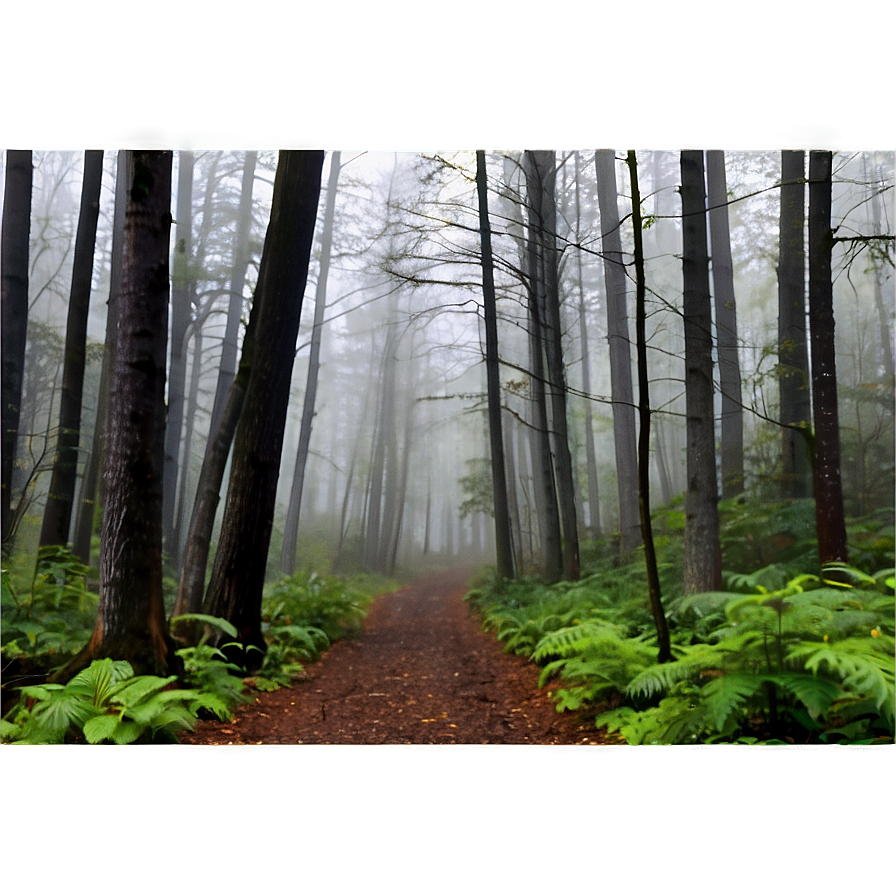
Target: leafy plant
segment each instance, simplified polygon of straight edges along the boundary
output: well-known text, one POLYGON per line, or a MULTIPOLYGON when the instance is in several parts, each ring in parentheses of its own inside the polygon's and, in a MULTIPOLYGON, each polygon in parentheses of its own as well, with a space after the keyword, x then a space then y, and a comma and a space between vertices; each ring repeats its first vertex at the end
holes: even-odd
POLYGON ((5 565, 2 571, 2 601, 0 605, 3 620, 1 644, 4 657, 8 659, 22 656, 33 657, 41 653, 64 656, 75 652, 87 640, 94 624, 99 597, 88 588, 92 571, 63 546, 49 546, 39 551, 37 562, 33 563, 33 557, 22 557, 5 565), (26 561, 31 571, 26 570, 26 561))
POLYGON ((47 684, 22 688, 22 693, 30 705, 23 702, 11 713, 13 719, 4 721, 3 738, 17 744, 53 744, 73 742, 129 744, 135 742, 176 741, 178 731, 194 726, 200 708, 216 710, 218 701, 212 696, 193 689, 184 690, 173 688, 176 676, 162 677, 151 675, 135 676, 130 663, 102 658, 94 662, 65 685, 47 684))
POLYGON ((632 700, 667 695, 653 708, 626 707, 597 717, 596 724, 613 726, 625 736, 624 728, 640 742, 687 743, 697 738, 709 740, 772 737, 788 732, 806 742, 868 742, 893 738, 894 673, 893 596, 878 589, 888 590, 889 570, 873 577, 841 564, 836 570, 838 581, 811 575, 799 575, 775 591, 769 591, 754 578, 755 594, 741 595, 724 592, 694 595, 680 602, 679 612, 693 611, 719 620, 705 642, 676 647, 677 661, 648 667, 634 677, 625 690, 632 700))

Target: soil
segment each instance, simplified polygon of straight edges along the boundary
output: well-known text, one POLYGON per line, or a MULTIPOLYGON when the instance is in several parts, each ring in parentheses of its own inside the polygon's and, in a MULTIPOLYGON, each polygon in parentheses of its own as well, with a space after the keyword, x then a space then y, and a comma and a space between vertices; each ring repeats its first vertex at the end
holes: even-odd
POLYGON ((550 698, 552 684, 538 688, 539 670, 524 658, 505 653, 501 644, 483 628, 464 599, 468 569, 428 576, 399 591, 375 599, 359 636, 335 643, 318 661, 306 667, 303 681, 271 693, 255 693, 252 702, 236 709, 233 720, 200 722, 194 731, 181 734, 183 744, 210 745, 274 744, 498 744, 588 745, 607 743, 589 719, 557 711, 550 698))

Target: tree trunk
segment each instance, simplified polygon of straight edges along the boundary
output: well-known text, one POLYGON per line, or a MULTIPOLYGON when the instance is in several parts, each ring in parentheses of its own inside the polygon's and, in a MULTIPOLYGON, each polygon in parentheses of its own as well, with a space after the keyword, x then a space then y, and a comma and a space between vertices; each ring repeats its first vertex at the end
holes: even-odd
POLYGON ((298 529, 304 481, 315 408, 320 360, 322 329, 326 307, 328 277, 334 225, 336 192, 341 165, 341 153, 337 151, 331 154, 330 169, 321 242, 320 265, 316 291, 308 370, 296 459, 291 491, 285 520, 281 554, 281 570, 287 575, 293 575, 295 571, 298 529))
POLYGON ((169 248, 172 153, 162 151, 130 152, 132 167, 126 207, 118 338, 112 376, 108 433, 104 463, 105 500, 100 561, 100 599, 94 631, 86 647, 61 671, 59 678, 65 681, 96 658, 109 657, 130 661, 137 674, 164 674, 173 663, 172 643, 166 632, 162 582, 162 486, 164 443, 164 405, 169 287, 169 248))
POLYGON ((731 498, 744 491, 744 436, 741 373, 738 352, 737 321, 728 214, 728 201, 724 151, 712 150, 706 152, 706 176, 709 211, 709 226, 721 401, 721 463, 722 497, 731 498))
MULTIPOLYGON (((881 362, 885 376, 892 387, 894 380, 894 361, 892 335, 892 308, 888 309, 883 297, 882 282, 882 265, 876 261, 873 272, 873 281, 875 304, 880 324, 881 362)), ((871 182, 871 199, 869 220, 870 232, 874 234, 883 234, 883 227, 879 196, 880 189, 878 169, 874 165, 869 173, 866 155, 865 176, 873 175, 871 182)))
POLYGON ((250 258, 250 240, 252 220, 252 203, 257 151, 246 151, 244 160, 234 253, 230 282, 230 295, 226 327, 219 365, 217 384, 209 432, 215 432, 228 400, 230 387, 236 375, 237 369, 239 325, 243 307, 243 291, 250 258))
POLYGON ((107 425, 111 374, 117 339, 119 304, 122 281, 122 263, 126 201, 129 178, 129 156, 126 150, 119 150, 117 160, 109 297, 108 302, 104 350, 97 402, 97 410, 90 453, 86 465, 73 538, 73 553, 86 565, 90 565, 93 534, 97 519, 97 506, 103 507, 103 499, 99 493, 101 484, 100 479, 107 425))
POLYGON ((75 500, 86 355, 87 328, 103 165, 103 150, 87 150, 85 154, 82 192, 73 263, 72 280, 68 311, 57 442, 49 491, 45 508, 39 542, 40 547, 52 545, 67 545, 75 500))
POLYGON ((848 558, 840 466, 839 423, 835 355, 835 329, 833 309, 832 266, 833 233, 831 225, 832 166, 833 154, 829 151, 811 151, 809 162, 809 211, 808 234, 809 268, 809 309, 813 412, 815 435, 815 458, 814 473, 817 533, 819 545, 819 557, 822 564, 833 561, 847 562, 848 558))
MULTIPOLYGON (((585 394, 584 408, 585 438, 589 517, 588 524, 591 538, 596 539, 602 537, 599 498, 599 490, 590 395, 591 391, 590 357, 585 302, 581 251, 577 251, 579 302, 579 323, 582 358, 582 390, 585 394)), ((575 177, 575 199, 577 234, 580 226, 581 210, 579 170, 576 164, 575 177)))
POLYGON ((486 357, 489 433, 494 504, 497 573, 499 580, 511 579, 515 577, 502 421, 502 407, 496 301, 489 215, 485 152, 481 150, 476 153, 477 163, 476 175, 479 209, 481 259, 483 278, 483 300, 486 337, 486 357))
POLYGON ((782 426, 782 491, 785 498, 804 498, 810 494, 811 466, 809 434, 811 413, 809 361, 806 322, 805 260, 805 155, 803 151, 783 151, 781 164, 780 239, 778 274, 778 344, 780 419, 782 426))
MULTIPOLYGON (((265 350, 253 358, 243 408, 235 438, 230 481, 219 542, 206 599, 206 612, 232 622, 243 645, 266 649, 261 627, 261 601, 276 500, 276 494, 294 355, 320 191, 323 151, 281 151, 275 179, 270 222, 265 242, 255 299, 259 305, 253 338, 265 350)), ((249 651, 244 657, 250 667, 259 665, 261 655, 249 651)))
POLYGON ((615 151, 601 150, 595 153, 595 158, 606 290, 607 324, 611 374, 611 389, 619 510, 620 552, 625 555, 640 544, 640 527, 637 494, 637 459, 630 341, 628 327, 626 276, 621 245, 615 169, 615 151))
POLYGON ((636 154, 633 150, 628 152, 627 161, 631 179, 636 288, 636 339, 639 391, 639 430, 638 453, 639 509, 648 585, 648 600, 657 631, 658 649, 658 663, 664 663, 672 660, 669 630, 662 602, 659 576, 653 536, 650 509, 650 425, 651 415, 647 361, 645 296, 646 291, 642 234, 641 204, 636 154))
POLYGON ((681 156, 681 191, 683 235, 683 314, 685 333, 685 372, 687 435, 687 486, 685 506, 686 520, 684 544, 684 589, 686 594, 721 589, 721 580, 713 406, 712 340, 712 308, 709 285, 703 151, 682 151, 681 156))
POLYGON ((4 200, 0 241, 0 262, 2 269, 2 376, 2 479, 0 484, 2 515, 2 539, 4 553, 9 549, 13 538, 11 504, 12 473, 14 465, 21 407, 28 317, 29 250, 33 171, 31 150, 7 150, 4 200))
MULTIPOLYGON (((192 200, 194 169, 194 153, 180 150, 175 225, 175 243, 173 257, 171 293, 171 336, 165 442, 163 513, 164 540, 167 556, 175 569, 180 564, 180 541, 176 516, 180 450, 184 416, 184 399, 187 371, 186 355, 188 330, 191 318, 191 282, 195 276, 192 270, 192 200)), ((179 475, 184 479, 189 459, 184 456, 184 472, 179 475)))
POLYGON ((557 496, 562 528, 562 574, 566 580, 576 580, 580 575, 578 529, 567 417, 567 394, 562 349, 558 267, 556 247, 556 211, 554 197, 555 164, 553 151, 527 152, 527 188, 534 219, 535 235, 538 252, 540 279, 536 293, 541 302, 539 320, 545 355, 546 386, 549 394, 557 486, 557 496))
POLYGON ((539 254, 534 224, 530 222, 527 240, 528 307, 530 388, 532 421, 531 440, 532 470, 538 526, 542 550, 542 574, 549 584, 560 580, 563 567, 561 530, 554 476, 554 465, 551 452, 545 386, 542 312, 538 294, 541 289, 539 254))

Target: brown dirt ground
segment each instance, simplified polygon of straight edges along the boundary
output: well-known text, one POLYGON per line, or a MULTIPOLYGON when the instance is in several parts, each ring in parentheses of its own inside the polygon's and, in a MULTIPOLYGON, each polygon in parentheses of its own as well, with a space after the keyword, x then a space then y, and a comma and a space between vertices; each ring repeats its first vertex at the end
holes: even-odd
POLYGON ((233 720, 201 722, 194 731, 182 734, 181 743, 202 745, 288 744, 599 744, 607 742, 589 720, 558 712, 549 697, 551 685, 538 689, 538 669, 523 658, 504 653, 501 644, 483 629, 463 599, 467 570, 428 576, 399 591, 375 599, 360 636, 336 643, 315 663, 305 668, 305 680, 271 693, 256 693, 251 703, 236 709, 233 720))

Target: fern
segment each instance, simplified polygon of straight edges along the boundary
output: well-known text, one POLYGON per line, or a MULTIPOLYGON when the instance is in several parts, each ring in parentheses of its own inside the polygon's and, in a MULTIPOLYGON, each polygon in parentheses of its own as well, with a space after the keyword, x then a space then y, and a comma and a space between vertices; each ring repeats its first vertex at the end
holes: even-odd
POLYGON ((893 704, 896 697, 894 682, 893 638, 880 635, 873 640, 866 638, 851 638, 826 643, 812 642, 793 645, 788 652, 788 660, 801 663, 805 668, 816 673, 825 672, 840 679, 844 688, 871 699, 880 711, 893 704))

